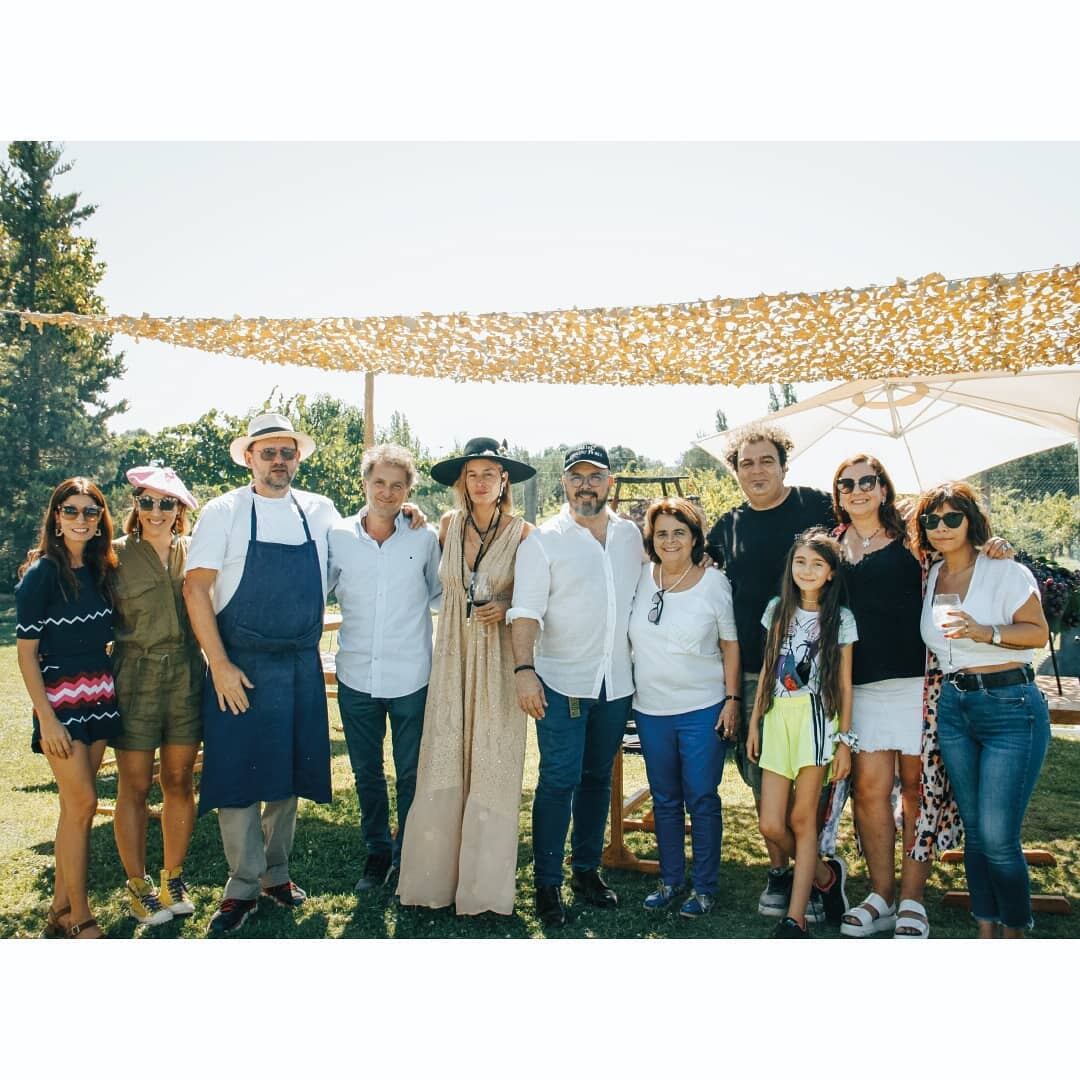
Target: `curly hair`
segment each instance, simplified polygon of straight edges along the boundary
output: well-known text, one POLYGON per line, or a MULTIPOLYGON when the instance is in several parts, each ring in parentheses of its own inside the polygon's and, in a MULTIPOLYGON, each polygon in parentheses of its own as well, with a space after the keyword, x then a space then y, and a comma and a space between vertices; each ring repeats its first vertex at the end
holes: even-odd
POLYGON ((361 463, 361 469, 364 482, 368 481, 375 466, 384 465, 396 467, 405 471, 407 478, 406 483, 410 493, 415 486, 418 478, 418 473, 414 457, 409 450, 396 444, 382 443, 369 448, 364 452, 361 463))
POLYGON ((922 518, 927 513, 936 511, 946 503, 963 513, 968 523, 967 541, 977 550, 990 539, 991 530, 988 518, 982 509, 975 489, 963 481, 954 481, 936 485, 920 495, 908 525, 909 535, 909 546, 918 559, 922 559, 937 551, 929 540, 922 518))
POLYGON ((767 441, 773 444, 776 449, 781 469, 786 468, 788 456, 794 448, 794 443, 788 434, 779 426, 761 422, 756 422, 735 429, 730 432, 725 445, 724 459, 733 474, 737 472, 739 452, 744 445, 752 442, 767 441))

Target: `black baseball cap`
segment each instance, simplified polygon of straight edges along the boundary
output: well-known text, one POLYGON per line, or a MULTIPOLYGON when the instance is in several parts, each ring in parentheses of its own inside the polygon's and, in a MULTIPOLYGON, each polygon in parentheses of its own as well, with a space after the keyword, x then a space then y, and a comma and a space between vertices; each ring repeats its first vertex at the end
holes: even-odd
POLYGON ((564 473, 577 464, 583 462, 594 464, 604 469, 611 469, 606 449, 598 444, 584 443, 570 449, 567 453, 564 460, 564 473))

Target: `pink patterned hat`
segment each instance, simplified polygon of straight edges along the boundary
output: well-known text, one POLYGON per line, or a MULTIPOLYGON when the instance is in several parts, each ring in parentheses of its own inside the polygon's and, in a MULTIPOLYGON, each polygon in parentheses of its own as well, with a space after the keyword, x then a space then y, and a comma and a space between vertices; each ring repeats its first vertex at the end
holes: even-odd
POLYGON ((198 509, 198 502, 177 475, 173 469, 159 465, 136 466, 126 471, 126 478, 133 487, 141 487, 152 488, 175 497, 192 510, 198 509))

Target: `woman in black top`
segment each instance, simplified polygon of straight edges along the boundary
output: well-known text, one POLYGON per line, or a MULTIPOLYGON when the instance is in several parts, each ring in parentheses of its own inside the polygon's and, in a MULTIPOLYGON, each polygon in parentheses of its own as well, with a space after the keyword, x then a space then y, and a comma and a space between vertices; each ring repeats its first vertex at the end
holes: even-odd
POLYGON ((34 708, 31 748, 45 755, 59 788, 60 813, 55 842, 55 894, 44 933, 48 937, 102 937, 101 931, 88 906, 86 879, 90 831, 97 804, 95 778, 108 740, 119 732, 120 722, 107 646, 113 637, 113 571, 117 560, 112 548, 112 522, 102 494, 90 480, 78 477, 63 481, 52 493, 37 547, 29 551, 16 588, 18 664, 34 708))
POLYGON ((906 547, 906 527, 895 505, 895 489, 880 461, 864 453, 844 461, 834 475, 832 496, 847 565, 848 598, 860 634, 853 656, 853 729, 859 737, 859 751, 854 760, 854 813, 873 891, 844 915, 840 933, 858 938, 893 930, 900 936, 925 937, 929 927, 922 899, 930 863, 910 859, 919 807, 922 766, 923 694, 927 652, 921 638, 922 575, 920 564, 906 547), (894 869, 895 828, 891 798, 897 772, 900 778, 903 812, 905 856, 902 869, 899 913, 895 901, 896 887, 894 869))

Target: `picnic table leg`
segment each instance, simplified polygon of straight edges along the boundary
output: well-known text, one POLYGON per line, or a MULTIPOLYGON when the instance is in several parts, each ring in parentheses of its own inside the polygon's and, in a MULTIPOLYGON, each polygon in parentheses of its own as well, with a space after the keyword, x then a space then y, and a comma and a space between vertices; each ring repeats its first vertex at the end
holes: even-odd
MULTIPOLYGON (((621 750, 616 754, 613 766, 610 811, 610 841, 602 853, 601 862, 603 866, 619 869, 628 869, 651 874, 659 874, 659 861, 641 859, 627 848, 624 838, 626 824, 624 818, 627 808, 624 797, 623 756, 621 750)), ((647 797, 647 788, 646 794, 636 793, 631 801, 638 805, 647 797)))

